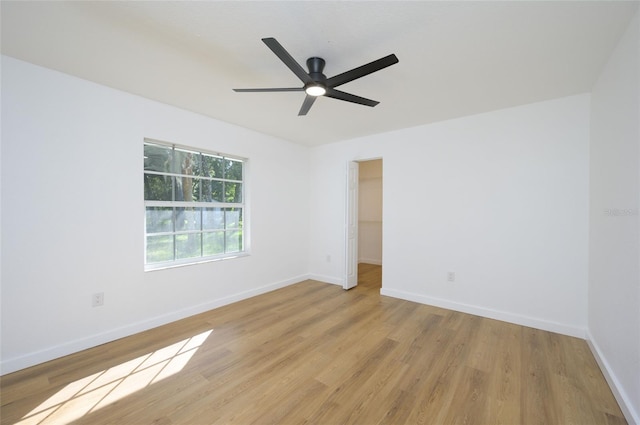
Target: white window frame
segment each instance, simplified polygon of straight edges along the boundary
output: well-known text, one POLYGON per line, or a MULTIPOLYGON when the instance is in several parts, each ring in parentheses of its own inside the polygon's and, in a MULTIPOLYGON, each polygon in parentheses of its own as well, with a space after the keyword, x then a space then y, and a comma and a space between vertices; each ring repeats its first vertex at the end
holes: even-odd
MULTIPOLYGON (((145 138, 143 145, 143 157, 145 145, 156 145, 171 149, 172 151, 181 150, 242 162, 242 180, 229 179, 216 177, 189 175, 174 172, 154 171, 145 170, 143 165, 143 175, 156 175, 175 178, 195 178, 205 181, 241 184, 241 202, 209 201, 173 201, 144 200, 144 270, 149 271, 189 265, 245 256, 249 254, 247 191, 247 158, 215 152, 189 146, 160 141, 155 139, 145 138), (204 256, 202 250, 202 236, 200 239, 201 243, 200 256, 178 259, 176 257, 176 236, 190 234, 198 234, 203 235, 209 233, 223 232, 225 241, 224 245, 226 250, 226 234, 232 231, 241 231, 240 250, 204 256), (231 209, 239 209, 242 223, 237 227, 226 227, 226 214, 223 213, 225 220, 223 229, 203 229, 202 215, 200 221, 200 229, 194 230, 177 230, 175 216, 177 208, 192 208, 199 209, 201 215, 204 209, 220 209, 225 212, 231 209), (173 260, 149 263, 147 253, 147 242, 149 236, 173 236, 173 260), (147 211, 149 207, 173 208, 172 227, 171 231, 148 233, 147 222, 147 211)), ((175 198, 175 183, 172 187, 172 198, 175 198)))

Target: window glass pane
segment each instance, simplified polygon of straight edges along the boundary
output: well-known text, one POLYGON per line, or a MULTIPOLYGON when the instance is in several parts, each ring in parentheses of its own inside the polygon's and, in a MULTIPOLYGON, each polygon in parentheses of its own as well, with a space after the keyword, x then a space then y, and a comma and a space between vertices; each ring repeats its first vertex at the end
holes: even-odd
POLYGON ((181 174, 186 175, 198 175, 200 168, 200 157, 199 153, 185 150, 175 149, 174 154, 173 173, 181 174))
POLYGON ((157 175, 144 174, 144 190, 145 200, 170 201, 172 200, 172 187, 173 177, 157 175))
POLYGON ((176 259, 180 259, 197 257, 201 256, 201 233, 191 233, 189 234, 180 234, 175 236, 176 242, 176 259))
POLYGON ((169 207, 146 207, 146 229, 147 233, 173 232, 173 208, 169 207))
POLYGON ((225 185, 225 202, 232 203, 242 203, 242 183, 233 183, 225 182, 224 187, 225 185))
POLYGON ((242 230, 236 230, 234 231, 228 231, 226 237, 226 253, 238 252, 242 250, 242 230))
POLYGON ((226 229, 233 229, 242 227, 242 218, 241 214, 243 209, 235 208, 226 208, 225 211, 226 229))
POLYGON ((147 263, 154 263, 174 260, 174 256, 173 235, 166 235, 164 236, 148 236, 147 238, 146 253, 147 263))
POLYGON ((175 177, 175 201, 179 201, 192 202, 198 201, 200 196, 199 191, 199 180, 192 177, 175 177))
POLYGON ((201 190, 203 189, 203 183, 208 183, 208 181, 204 181, 199 178, 194 178, 192 184, 192 201, 196 202, 200 202, 203 201, 201 190))
POLYGON ((234 180, 242 180, 242 162, 240 161, 229 159, 225 159, 225 179, 234 180))
POLYGON ((147 171, 170 172, 172 161, 172 148, 165 146, 149 144, 144 144, 144 170, 147 171))
POLYGON ((224 253, 225 239, 225 235, 223 231, 218 231, 214 232, 208 232, 203 234, 203 256, 209 256, 216 255, 224 253))
POLYGON ((193 207, 187 207, 183 208, 175 208, 176 220, 176 231, 201 230, 201 209, 193 207))
POLYGON ((211 185, 212 201, 219 202, 223 202, 224 196, 223 188, 224 186, 223 182, 217 181, 211 181, 211 185))
POLYGON ((203 230, 218 230, 216 229, 224 230, 224 211, 219 208, 203 208, 203 230))
POLYGON ((210 202, 214 201, 212 187, 212 182, 209 180, 198 180, 197 185, 200 190, 200 195, 199 202, 210 202))
POLYGON ((218 178, 223 178, 224 160, 220 157, 210 155, 202 154, 202 175, 209 177, 218 178))

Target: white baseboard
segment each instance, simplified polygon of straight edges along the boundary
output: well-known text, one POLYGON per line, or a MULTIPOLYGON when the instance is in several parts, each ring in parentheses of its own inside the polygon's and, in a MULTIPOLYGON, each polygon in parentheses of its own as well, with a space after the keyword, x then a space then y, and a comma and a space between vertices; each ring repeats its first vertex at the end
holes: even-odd
POLYGON ((343 286, 344 282, 343 278, 338 278, 329 276, 314 274, 310 274, 308 278, 314 280, 326 283, 328 283, 336 285, 343 286))
POLYGON ((636 411, 631 400, 624 390, 601 350, 589 331, 587 329, 587 343, 607 381, 629 425, 640 425, 640 412, 636 411))
POLYGON ((584 339, 586 335, 586 329, 545 320, 481 307, 427 296, 383 287, 380 292, 383 295, 429 305, 489 318, 525 326, 579 338, 584 339))
POLYGON ((41 350, 10 359, 3 359, 0 363, 0 376, 90 348, 160 326, 223 306, 275 290, 309 279, 309 275, 302 275, 296 277, 217 299, 208 301, 185 309, 179 310, 114 329, 98 334, 64 343, 41 350))

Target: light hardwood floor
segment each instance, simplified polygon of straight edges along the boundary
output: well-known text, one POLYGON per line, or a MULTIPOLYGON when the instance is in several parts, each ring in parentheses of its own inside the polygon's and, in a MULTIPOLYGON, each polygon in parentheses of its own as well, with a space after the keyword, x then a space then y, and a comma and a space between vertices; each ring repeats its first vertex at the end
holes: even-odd
POLYGON ((583 340, 401 300, 379 296, 381 267, 361 264, 359 286, 347 292, 335 285, 307 281, 2 377, 2 424, 230 424, 624 424, 625 420, 590 351, 583 340))

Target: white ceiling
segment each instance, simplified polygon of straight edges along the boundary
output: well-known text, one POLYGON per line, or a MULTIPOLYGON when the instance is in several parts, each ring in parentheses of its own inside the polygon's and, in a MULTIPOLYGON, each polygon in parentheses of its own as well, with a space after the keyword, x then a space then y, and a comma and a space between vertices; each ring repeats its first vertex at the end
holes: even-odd
POLYGON ((1 1, 2 53, 19 59, 305 145, 312 146, 590 91, 602 68, 638 6, 638 1, 500 1, 496 2, 418 1, 256 1, 158 1, 46 2, 1 1), (326 98, 318 99, 307 116, 297 117, 305 93, 235 93, 232 88, 302 86, 296 76, 260 41, 265 37, 275 37, 304 68, 309 56, 320 56, 326 60, 325 74, 329 77, 395 52, 400 63, 341 86, 341 90, 382 102, 373 108, 326 98))

